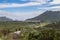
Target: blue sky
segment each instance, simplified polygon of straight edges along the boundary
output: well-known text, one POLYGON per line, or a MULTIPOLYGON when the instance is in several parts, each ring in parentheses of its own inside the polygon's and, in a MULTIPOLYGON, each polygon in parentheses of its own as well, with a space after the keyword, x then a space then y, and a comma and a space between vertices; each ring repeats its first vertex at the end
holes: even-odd
POLYGON ((53 10, 57 9, 57 11, 60 7, 60 0, 0 0, 0 16, 5 16, 15 20, 15 19, 18 20, 24 20, 30 18, 32 18, 41 14, 47 10, 53 10))

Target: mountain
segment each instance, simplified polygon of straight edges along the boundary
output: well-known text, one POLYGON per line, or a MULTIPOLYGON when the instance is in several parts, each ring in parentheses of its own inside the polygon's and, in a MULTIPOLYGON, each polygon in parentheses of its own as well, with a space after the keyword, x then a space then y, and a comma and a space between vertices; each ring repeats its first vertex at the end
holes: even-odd
POLYGON ((14 21, 12 19, 5 17, 0 17, 0 21, 14 21))
POLYGON ((47 11, 43 13, 42 14, 30 19, 26 19, 29 20, 38 20, 51 22, 60 21, 60 11, 47 11))

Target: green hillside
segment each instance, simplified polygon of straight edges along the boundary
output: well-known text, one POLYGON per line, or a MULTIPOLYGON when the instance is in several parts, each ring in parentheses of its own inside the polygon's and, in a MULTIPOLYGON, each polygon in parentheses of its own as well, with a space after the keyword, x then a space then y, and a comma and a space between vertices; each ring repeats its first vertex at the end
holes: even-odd
POLYGON ((5 17, 0 17, 0 21, 14 21, 12 19, 5 17))
POLYGON ((26 19, 29 20, 39 20, 44 21, 53 22, 60 21, 60 11, 47 11, 42 14, 30 19, 26 19))

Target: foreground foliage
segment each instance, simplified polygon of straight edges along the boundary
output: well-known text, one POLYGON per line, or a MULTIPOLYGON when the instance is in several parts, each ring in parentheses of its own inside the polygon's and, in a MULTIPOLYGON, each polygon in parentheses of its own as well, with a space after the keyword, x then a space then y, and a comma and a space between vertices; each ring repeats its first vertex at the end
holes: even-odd
POLYGON ((60 40, 60 31, 59 26, 60 28, 60 21, 59 23, 55 23, 49 24, 41 28, 41 27, 37 28, 33 27, 39 25, 37 24, 41 25, 38 23, 33 23, 19 22, 0 22, 0 38, 4 40, 60 40), (21 33, 17 35, 18 34, 10 34, 16 31, 21 31, 21 33))

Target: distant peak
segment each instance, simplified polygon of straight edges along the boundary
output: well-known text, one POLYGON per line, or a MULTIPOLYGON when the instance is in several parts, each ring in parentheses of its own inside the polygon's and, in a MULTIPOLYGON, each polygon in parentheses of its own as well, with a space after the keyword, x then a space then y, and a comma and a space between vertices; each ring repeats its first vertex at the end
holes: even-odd
POLYGON ((51 22, 60 21, 60 11, 46 11, 43 13, 42 14, 30 19, 28 20, 38 20, 51 22))
POLYGON ((8 18, 5 16, 1 17, 0 16, 0 21, 14 21, 12 19, 8 18))

